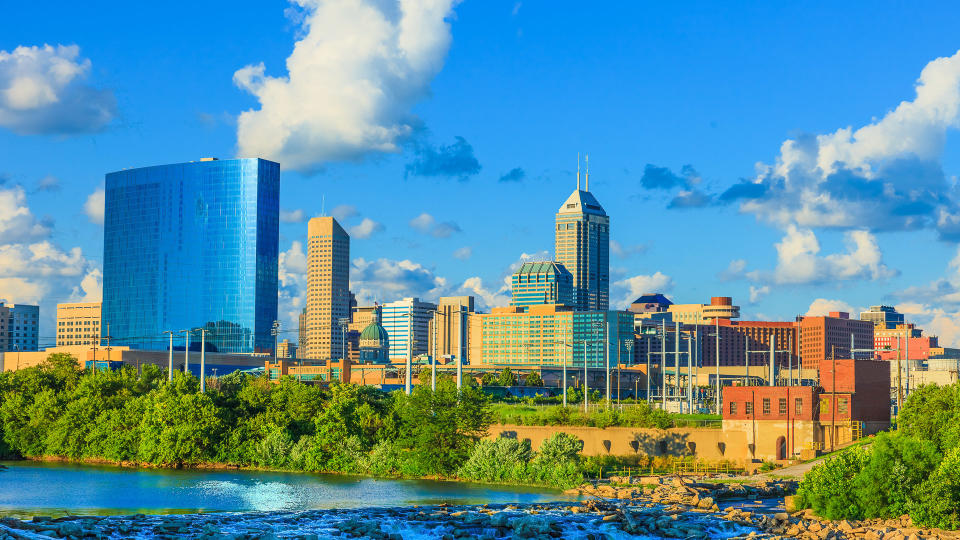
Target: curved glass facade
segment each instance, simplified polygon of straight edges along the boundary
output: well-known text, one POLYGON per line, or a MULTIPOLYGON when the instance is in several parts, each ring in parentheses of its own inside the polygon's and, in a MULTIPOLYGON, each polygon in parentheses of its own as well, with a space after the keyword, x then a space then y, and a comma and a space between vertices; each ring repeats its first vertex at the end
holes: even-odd
MULTIPOLYGON (((277 318, 279 211, 279 164, 261 159, 204 160, 202 161, 125 170, 106 174, 105 203, 102 328, 105 335, 113 335, 112 344, 145 349, 167 349, 170 339, 162 332, 207 328, 207 350, 213 352, 247 353, 272 350, 271 324, 277 318)), ((175 348, 183 349, 183 333, 174 337, 175 348)), ((191 340, 191 350, 199 347, 199 332, 191 340)))

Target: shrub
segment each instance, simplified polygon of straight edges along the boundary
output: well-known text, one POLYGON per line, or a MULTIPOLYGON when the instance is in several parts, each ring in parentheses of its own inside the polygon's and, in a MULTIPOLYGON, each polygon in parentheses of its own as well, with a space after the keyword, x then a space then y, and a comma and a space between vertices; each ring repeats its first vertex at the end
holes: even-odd
POLYGON ((918 439, 904 435, 881 433, 876 438, 869 452, 869 459, 854 482, 857 497, 865 515, 871 517, 893 518, 905 514, 918 503, 919 489, 924 480, 936 470, 941 458, 932 442, 918 439))
POLYGON ((868 455, 862 448, 858 447, 842 451, 835 455, 827 458, 820 464, 816 466, 805 475, 798 488, 796 498, 797 506, 804 508, 813 508, 818 515, 831 519, 863 519, 864 513, 855 495, 854 486, 855 479, 865 466, 868 460, 868 455))
POLYGON ((458 476, 469 479, 486 482, 525 482, 528 478, 527 467, 532 455, 529 440, 519 441, 513 438, 499 437, 493 440, 487 439, 478 441, 466 462, 458 471, 458 476))
POLYGON ((922 526, 950 529, 960 528, 960 446, 950 451, 927 481, 920 487, 917 504, 910 509, 910 515, 914 522, 922 526))

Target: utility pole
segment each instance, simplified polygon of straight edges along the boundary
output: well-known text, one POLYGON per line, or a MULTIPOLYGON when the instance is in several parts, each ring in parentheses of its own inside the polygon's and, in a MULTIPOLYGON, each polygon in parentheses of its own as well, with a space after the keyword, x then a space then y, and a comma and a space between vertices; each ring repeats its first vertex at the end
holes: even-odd
POLYGON ((587 375, 588 371, 587 362, 587 341, 588 340, 584 339, 584 353, 583 357, 584 371, 584 380, 583 384, 584 400, 584 411, 586 415, 588 412, 588 388, 587 375))
POLYGON ((205 393, 206 384, 205 383, 205 335, 206 331, 204 327, 200 329, 201 335, 201 345, 200 368, 200 389, 201 393, 205 393))
POLYGON ((189 373, 189 367, 188 369, 189 358, 190 334, 191 330, 187 329, 185 330, 181 330, 180 332, 185 334, 185 339, 184 372, 185 374, 189 373))
POLYGON ((662 327, 661 352, 660 362, 661 382, 662 389, 661 394, 661 404, 663 410, 666 410, 666 342, 667 336, 666 321, 662 320, 662 327))
POLYGON ((169 334, 169 339, 168 362, 169 365, 168 370, 168 382, 172 382, 173 362, 173 331, 164 331, 165 334, 169 334))
POLYGON ((408 325, 407 348, 406 361, 405 392, 407 396, 411 395, 412 389, 412 353, 413 333, 412 329, 413 313, 413 305, 411 305, 411 310, 406 314, 408 318, 408 325))
POLYGON ((675 323, 675 351, 674 355, 675 379, 675 392, 678 403, 678 407, 682 413, 682 390, 680 378, 680 346, 681 334, 680 336, 681 323, 675 323))
MULTIPOLYGON (((112 350, 111 343, 112 336, 110 334, 110 323, 106 323, 107 334, 105 337, 107 344, 106 348, 107 354, 107 369, 110 369, 110 351, 112 350)), ((96 368, 96 362, 95 365, 96 368)))
MULTIPOLYGON (((644 336, 644 340, 646 352, 646 392, 645 397, 648 404, 649 405, 651 401, 650 390, 651 366, 650 359, 651 354, 650 347, 650 339, 644 336)), ((637 387, 638 385, 635 378, 635 392, 634 397, 637 403, 639 399, 637 387)))
POLYGON ((467 312, 464 311, 462 306, 458 306, 457 313, 457 319, 459 324, 458 333, 458 344, 457 367, 457 385, 458 395, 462 388, 462 382, 463 374, 462 370, 463 366, 464 350, 464 319, 463 315, 467 312))

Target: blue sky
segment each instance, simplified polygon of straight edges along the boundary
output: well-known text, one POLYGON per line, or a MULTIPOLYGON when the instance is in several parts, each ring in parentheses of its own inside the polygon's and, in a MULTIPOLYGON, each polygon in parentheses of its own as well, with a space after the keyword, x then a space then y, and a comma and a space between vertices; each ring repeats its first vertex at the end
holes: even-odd
POLYGON ((504 276, 522 258, 551 258, 553 214, 575 185, 577 152, 590 153, 591 188, 610 214, 616 249, 611 297, 620 304, 632 295, 658 288, 680 302, 706 302, 711 295, 733 295, 747 318, 781 318, 838 307, 856 309, 880 302, 897 305, 946 342, 960 346, 960 265, 956 264, 960 209, 955 177, 960 171, 960 62, 953 4, 927 3, 923 10, 900 3, 620 3, 463 1, 386 2, 304 0, 100 5, 94 18, 86 5, 33 3, 6 4, 0 23, 0 210, 0 259, 0 300, 43 304, 46 335, 52 335, 53 306, 60 301, 98 298, 102 234, 98 211, 104 173, 125 167, 252 154, 282 162, 281 318, 291 328, 303 293, 305 219, 327 210, 353 232, 354 288, 365 300, 472 293, 487 307, 505 301, 504 276))

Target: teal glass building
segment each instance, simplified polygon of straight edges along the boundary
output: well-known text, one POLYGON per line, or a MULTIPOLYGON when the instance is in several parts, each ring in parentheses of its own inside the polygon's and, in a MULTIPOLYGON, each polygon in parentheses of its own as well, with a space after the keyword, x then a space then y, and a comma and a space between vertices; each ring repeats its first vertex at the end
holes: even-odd
MULTIPOLYGON (((164 331, 207 329, 207 352, 248 353, 272 350, 271 324, 277 317, 279 217, 279 163, 253 158, 225 160, 207 159, 193 162, 123 170, 106 174, 103 273, 103 299, 101 328, 113 338, 110 344, 165 351, 170 344, 164 331)), ((183 350, 184 334, 176 334, 173 347, 183 350)), ((191 350, 199 350, 199 331, 191 339, 191 350)))
POLYGON ((572 276, 562 264, 550 261, 526 262, 511 276, 511 306, 527 307, 532 305, 551 304, 573 305, 573 285, 572 276))

